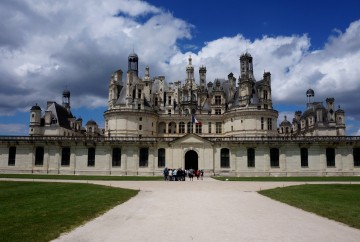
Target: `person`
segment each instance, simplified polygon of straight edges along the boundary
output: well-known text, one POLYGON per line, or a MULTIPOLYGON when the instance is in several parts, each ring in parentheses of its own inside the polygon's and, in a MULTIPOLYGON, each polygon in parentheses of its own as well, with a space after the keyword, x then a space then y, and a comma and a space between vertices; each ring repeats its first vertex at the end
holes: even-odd
POLYGON ((203 180, 204 172, 205 171, 201 170, 200 171, 201 180, 203 180))
POLYGON ((164 180, 167 181, 168 181, 169 171, 167 167, 165 167, 164 171, 163 169, 164 180))
POLYGON ((197 178, 197 180, 199 180, 200 172, 200 170, 196 170, 195 174, 197 178))
POLYGON ((191 167, 188 172, 190 182, 191 181, 193 181, 194 173, 194 171, 191 167))
POLYGON ((169 181, 172 181, 172 169, 169 169, 169 178, 168 176, 169 181))

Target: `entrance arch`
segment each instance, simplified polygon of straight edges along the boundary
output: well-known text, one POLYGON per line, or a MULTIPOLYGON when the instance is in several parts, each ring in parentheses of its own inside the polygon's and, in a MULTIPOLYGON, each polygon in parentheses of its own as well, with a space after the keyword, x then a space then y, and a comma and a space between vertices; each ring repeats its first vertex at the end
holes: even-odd
POLYGON ((191 168, 195 170, 198 170, 198 157, 197 153, 193 150, 190 150, 186 152, 185 157, 185 169, 187 169, 187 170, 191 168))

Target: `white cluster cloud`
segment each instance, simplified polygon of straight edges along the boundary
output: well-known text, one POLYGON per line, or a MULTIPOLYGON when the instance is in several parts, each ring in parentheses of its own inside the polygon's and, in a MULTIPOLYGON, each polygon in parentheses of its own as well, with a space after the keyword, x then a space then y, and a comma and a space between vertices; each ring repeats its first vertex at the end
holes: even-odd
POLYGON ((238 77, 240 68, 239 59, 240 55, 247 51, 254 57, 254 75, 260 81, 264 71, 270 71, 272 75, 272 91, 274 103, 280 105, 302 105, 306 101, 305 93, 308 88, 314 89, 317 101, 322 101, 328 96, 335 96, 336 103, 341 105, 350 119, 359 119, 357 104, 358 94, 360 90, 360 69, 357 65, 360 61, 360 20, 351 23, 343 33, 338 31, 335 36, 331 36, 323 49, 311 50, 311 37, 306 34, 287 36, 265 36, 251 41, 240 33, 235 36, 227 36, 209 41, 198 47, 198 51, 183 52, 178 44, 179 40, 192 38, 191 31, 195 26, 174 16, 166 10, 153 6, 146 2, 135 0, 113 0, 105 1, 89 0, 85 2, 77 0, 52 1, 38 0, 15 1, 5 0, 0 3, 0 13, 2 17, 0 43, 0 115, 9 115, 17 111, 28 111, 30 106, 39 103, 43 108, 47 100, 61 101, 61 91, 67 87, 72 92, 72 107, 96 107, 103 106, 106 110, 108 82, 112 72, 120 68, 126 72, 128 55, 134 50, 140 57, 140 75, 148 64, 152 75, 165 75, 167 81, 184 80, 187 62, 190 54, 196 69, 203 64, 207 67, 207 80, 212 81, 216 78, 226 78, 231 71, 238 77))

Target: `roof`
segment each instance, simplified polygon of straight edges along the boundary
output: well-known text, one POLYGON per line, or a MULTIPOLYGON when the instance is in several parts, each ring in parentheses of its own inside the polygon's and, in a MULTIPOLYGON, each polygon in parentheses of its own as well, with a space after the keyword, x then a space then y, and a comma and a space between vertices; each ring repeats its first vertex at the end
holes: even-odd
POLYGON ((86 126, 91 125, 97 125, 97 123, 93 120, 89 120, 86 124, 86 126))
POLYGON ((30 108, 31 111, 40 110, 41 112, 41 108, 36 104, 37 105, 32 106, 31 110, 30 108))

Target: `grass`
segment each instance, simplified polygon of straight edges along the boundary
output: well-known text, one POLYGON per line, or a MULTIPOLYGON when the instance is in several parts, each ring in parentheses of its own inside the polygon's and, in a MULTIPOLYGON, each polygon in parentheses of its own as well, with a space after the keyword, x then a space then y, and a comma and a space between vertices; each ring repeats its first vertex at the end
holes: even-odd
POLYGON ((225 180, 232 181, 261 181, 261 182, 265 181, 278 182, 276 181, 283 182, 309 182, 313 181, 324 182, 334 181, 339 182, 343 182, 360 181, 360 176, 331 176, 327 177, 319 176, 317 177, 212 177, 215 179, 222 181, 227 181, 225 180))
POLYGON ((70 230, 98 216, 113 207, 126 201, 137 194, 139 191, 89 184, 46 183, 32 182, 22 182, 0 181, 0 239, 2 242, 9 241, 49 241, 56 238, 62 233, 70 230))
POLYGON ((344 223, 355 228, 360 229, 360 185, 330 184, 324 185, 308 185, 292 186, 260 191, 259 193, 279 201, 328 218, 334 220, 344 223))
POLYGON ((97 176, 69 175, 58 175, 38 174, 0 174, 0 178, 10 178, 31 179, 51 179, 72 180, 95 180, 116 181, 159 181, 165 179, 161 176, 97 176))

